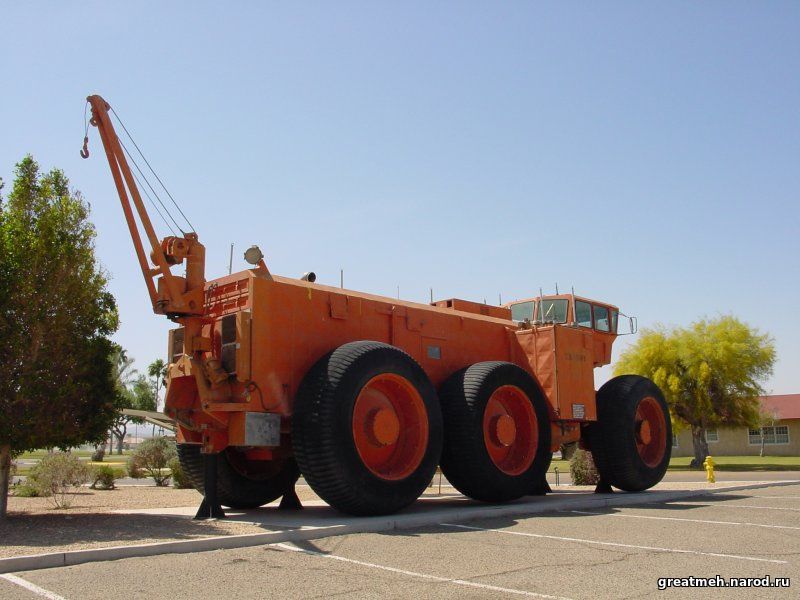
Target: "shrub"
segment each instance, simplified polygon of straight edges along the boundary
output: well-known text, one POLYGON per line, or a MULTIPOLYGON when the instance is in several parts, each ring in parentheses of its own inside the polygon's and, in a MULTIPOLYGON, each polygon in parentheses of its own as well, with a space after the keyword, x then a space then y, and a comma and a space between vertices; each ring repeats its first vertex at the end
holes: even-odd
POLYGON ((133 456, 128 459, 126 466, 127 475, 134 479, 140 479, 145 477, 145 475, 138 460, 133 456))
POLYGON ((38 491, 32 484, 25 482, 27 483, 19 483, 13 486, 12 489, 13 495, 16 497, 38 497, 39 495, 38 491))
POLYGON ((125 473, 122 469, 115 469, 108 465, 101 465, 93 467, 93 482, 90 487, 94 489, 108 490, 115 489, 115 480, 124 477, 125 473))
POLYGON ((87 483, 90 477, 90 468, 76 456, 66 453, 53 453, 46 456, 40 460, 38 464, 33 467, 26 483, 36 489, 38 495, 51 497, 56 508, 67 508, 72 504, 75 494, 82 484, 87 483))
POLYGON ((156 486, 163 486, 167 485, 171 475, 167 468, 169 461, 177 455, 175 443, 163 437, 157 437, 148 439, 141 443, 136 449, 133 454, 133 459, 140 468, 150 477, 154 479, 156 486))
POLYGON ((169 461, 168 466, 172 474, 173 486, 178 489, 184 489, 193 488, 192 484, 189 480, 182 468, 179 460, 176 456, 169 461))
POLYGON ((94 451, 91 456, 91 462, 103 462, 105 454, 105 446, 98 446, 94 451))
POLYGON ((576 449, 578 445, 577 442, 570 442, 572 443, 562 444, 560 447, 562 458, 564 460, 570 461, 574 455, 576 449))
POLYGON ((596 485, 600 478, 595 466, 591 453, 577 447, 570 463, 570 472, 573 485, 596 485))

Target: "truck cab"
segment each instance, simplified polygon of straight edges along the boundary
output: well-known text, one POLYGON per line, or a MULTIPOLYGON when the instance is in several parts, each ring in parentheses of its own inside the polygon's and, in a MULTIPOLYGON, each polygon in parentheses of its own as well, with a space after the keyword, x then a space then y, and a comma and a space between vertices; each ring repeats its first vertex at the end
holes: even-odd
POLYGON ((511 311, 511 319, 520 327, 516 332, 517 347, 520 354, 518 360, 525 361, 539 382, 551 407, 555 420, 584 422, 597 420, 594 398, 594 368, 610 364, 612 345, 617 336, 620 312, 616 306, 570 294, 557 294, 514 301, 505 306, 511 311))

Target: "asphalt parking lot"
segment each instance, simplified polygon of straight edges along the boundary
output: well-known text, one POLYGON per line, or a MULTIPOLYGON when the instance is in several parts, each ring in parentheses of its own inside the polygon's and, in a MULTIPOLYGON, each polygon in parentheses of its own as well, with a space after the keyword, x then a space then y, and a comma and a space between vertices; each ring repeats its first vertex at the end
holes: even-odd
POLYGON ((498 597, 581 598, 722 598, 797 598, 800 552, 800 486, 794 483, 671 501, 592 510, 552 512, 517 518, 496 518, 385 533, 346 535, 305 542, 275 544, 251 548, 120 560, 25 572, 0 576, 0 598, 105 599, 123 589, 125 598, 302 598, 325 597, 362 598, 494 598, 498 597), (716 577, 729 578, 790 578, 790 588, 673 588, 660 592, 658 578, 716 577))

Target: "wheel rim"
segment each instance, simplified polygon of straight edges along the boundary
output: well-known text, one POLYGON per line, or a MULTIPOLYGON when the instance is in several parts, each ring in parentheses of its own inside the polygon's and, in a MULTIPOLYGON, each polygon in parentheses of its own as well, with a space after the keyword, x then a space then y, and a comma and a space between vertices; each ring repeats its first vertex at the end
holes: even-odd
POLYGON ((484 439, 490 458, 498 469, 508 475, 518 475, 526 471, 534 460, 538 443, 538 421, 529 398, 519 387, 506 385, 496 389, 489 398, 484 412, 483 425, 484 439))
POLYGON ((657 467, 664 457, 666 449, 666 420, 659 402, 654 398, 649 396, 642 399, 637 408, 635 419, 635 439, 638 453, 643 462, 650 467, 657 467))
POLYGON ((356 400, 353 412, 352 429, 355 447, 363 463, 371 473, 385 480, 399 480, 411 475, 419 466, 425 454, 428 442, 428 422, 426 408, 420 393, 412 383, 400 375, 384 373, 370 379, 362 388, 356 400))

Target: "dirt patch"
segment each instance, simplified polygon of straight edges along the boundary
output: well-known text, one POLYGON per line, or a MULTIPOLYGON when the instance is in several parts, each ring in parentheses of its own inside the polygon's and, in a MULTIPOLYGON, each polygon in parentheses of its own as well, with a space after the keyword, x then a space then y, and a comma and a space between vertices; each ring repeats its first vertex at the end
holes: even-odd
MULTIPOLYGON (((113 511, 136 509, 191 507, 199 506, 201 495, 194 490, 180 490, 168 488, 126 486, 114 490, 102 491, 83 488, 76 496, 70 509, 55 509, 50 498, 9 498, 9 517, 0 521, 0 558, 15 556, 167 541, 183 540, 223 535, 257 533, 265 531, 256 525, 223 521, 196 521, 186 518, 159 515, 119 514, 113 511)), ((297 492, 302 502, 320 499, 307 487, 298 485, 297 492)))

